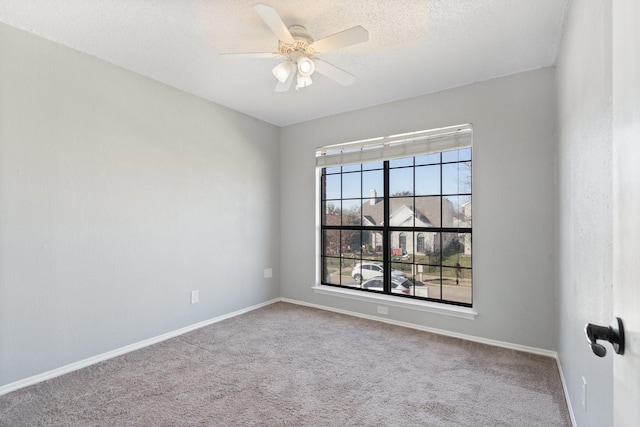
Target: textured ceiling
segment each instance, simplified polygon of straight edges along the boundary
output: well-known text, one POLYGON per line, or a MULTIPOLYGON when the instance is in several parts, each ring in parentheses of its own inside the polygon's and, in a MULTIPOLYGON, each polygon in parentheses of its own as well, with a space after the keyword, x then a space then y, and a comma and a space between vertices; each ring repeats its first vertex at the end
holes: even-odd
POLYGON ((0 0, 0 21, 36 34, 203 98, 271 123, 282 126, 555 64, 561 37, 567 0, 262 0, 277 10, 285 23, 303 25, 316 40, 359 24, 369 31, 369 42, 318 56, 322 59, 356 76, 356 82, 346 88, 321 75, 314 74, 312 87, 281 93, 274 92, 276 81, 271 72, 279 59, 230 59, 217 56, 227 52, 272 52, 277 50, 277 39, 252 8, 257 0, 0 0))

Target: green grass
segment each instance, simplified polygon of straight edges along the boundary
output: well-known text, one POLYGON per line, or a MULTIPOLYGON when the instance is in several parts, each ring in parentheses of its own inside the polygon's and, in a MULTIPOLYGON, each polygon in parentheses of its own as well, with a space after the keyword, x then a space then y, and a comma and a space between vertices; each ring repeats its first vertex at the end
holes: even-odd
MULTIPOLYGON (((471 256, 463 255, 456 253, 444 258, 442 265, 445 267, 455 267, 458 262, 462 268, 471 268, 471 256)), ((419 255, 414 256, 414 264, 435 265, 439 265, 438 258, 437 256, 419 255)))

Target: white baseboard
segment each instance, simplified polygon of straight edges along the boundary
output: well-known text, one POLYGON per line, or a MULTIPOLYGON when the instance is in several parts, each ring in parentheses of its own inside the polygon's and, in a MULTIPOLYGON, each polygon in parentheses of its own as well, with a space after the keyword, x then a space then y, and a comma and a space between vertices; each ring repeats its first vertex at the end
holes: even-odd
POLYGON ((573 427, 577 427, 577 423, 572 406, 569 394, 568 389, 563 372, 561 363, 560 362, 559 357, 556 357, 556 361, 560 376, 564 393, 565 398, 567 405, 571 421, 573 427))
POLYGON ((8 384, 0 387, 0 396, 34 384, 54 378, 98 363, 166 340, 209 325, 243 314, 280 301, 280 297, 275 299, 249 307, 193 324, 183 328, 163 334, 141 341, 104 353, 45 372, 14 382, 8 384))
POLYGON ((433 333, 479 343, 521 351, 553 358, 557 360, 557 352, 549 350, 517 344, 475 336, 434 328, 401 321, 364 314, 347 310, 337 309, 332 307, 309 303, 301 301, 285 298, 281 298, 281 301, 285 302, 339 313, 395 325, 433 333))

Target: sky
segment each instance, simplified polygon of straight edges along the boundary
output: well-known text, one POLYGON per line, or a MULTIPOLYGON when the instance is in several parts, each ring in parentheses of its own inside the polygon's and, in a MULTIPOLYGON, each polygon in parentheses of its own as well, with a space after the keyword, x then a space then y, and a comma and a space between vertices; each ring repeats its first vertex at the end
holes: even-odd
MULTIPOLYGON (((413 157, 391 160, 389 175, 390 195, 399 194, 413 194, 417 196, 429 196, 440 195, 440 189, 442 185, 442 194, 458 194, 471 193, 471 148, 442 152, 442 160, 443 164, 439 164, 440 158, 440 153, 430 154, 415 157, 415 167, 411 167, 413 163, 413 157)), ((363 164, 361 170, 361 164, 343 166, 341 175, 339 167, 326 168, 326 200, 335 200, 334 205, 338 205, 342 198, 342 210, 357 209, 363 203, 363 199, 371 198, 371 190, 375 190, 377 197, 383 197, 383 161, 363 164)), ((470 196, 449 197, 458 211, 460 206, 470 200, 470 196)))

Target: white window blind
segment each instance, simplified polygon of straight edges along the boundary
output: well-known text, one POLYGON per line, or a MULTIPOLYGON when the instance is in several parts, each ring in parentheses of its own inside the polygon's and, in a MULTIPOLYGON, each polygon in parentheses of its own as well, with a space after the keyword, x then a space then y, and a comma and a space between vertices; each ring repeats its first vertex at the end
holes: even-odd
POLYGON ((342 165, 363 163, 407 157, 470 147, 472 142, 472 124, 461 125, 406 133, 358 141, 330 145, 318 148, 316 152, 316 167, 328 167, 342 165))

